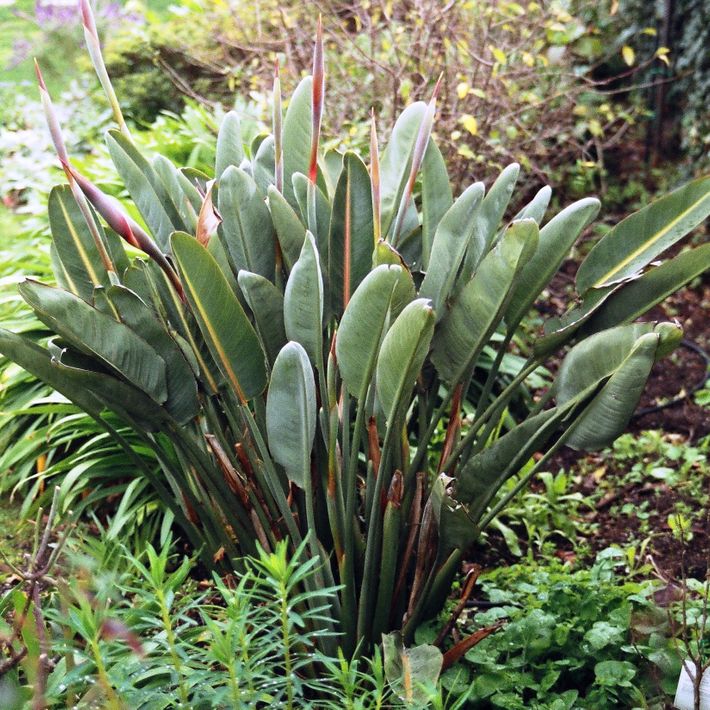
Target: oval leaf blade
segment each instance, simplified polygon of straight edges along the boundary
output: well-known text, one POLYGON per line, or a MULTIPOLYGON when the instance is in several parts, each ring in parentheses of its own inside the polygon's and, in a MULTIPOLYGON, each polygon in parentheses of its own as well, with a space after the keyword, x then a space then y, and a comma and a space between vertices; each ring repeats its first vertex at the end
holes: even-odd
POLYGON ((625 428, 640 398, 654 362, 660 336, 656 333, 647 333, 639 338, 624 361, 620 365, 575 423, 565 443, 573 449, 597 450, 609 445, 625 428))
POLYGON ((269 362, 273 364, 279 352, 287 340, 285 332, 283 311, 284 301, 282 292, 273 284, 262 276, 246 271, 240 271, 238 275, 238 282, 246 301, 254 316, 256 326, 267 353, 269 362))
POLYGON ((710 269, 710 243, 685 251, 675 257, 648 271, 636 280, 632 281, 613 293, 587 323, 582 326, 579 333, 586 335, 626 322, 632 321, 644 314, 651 308, 695 278, 710 269))
POLYGON ((275 240, 271 217, 260 190, 252 178, 242 169, 231 166, 224 171, 218 187, 218 208, 222 221, 218 231, 233 264, 236 273, 243 269, 272 280, 275 270, 275 240))
POLYGON ((284 301, 284 322, 286 334, 288 338, 301 344, 308 354, 315 367, 322 359, 323 284, 318 254, 313 235, 307 231, 298 261, 294 265, 285 288, 284 301))
MULTIPOLYGON (((471 239, 477 233, 476 222, 485 190, 483 183, 476 183, 465 190, 442 217, 437 228, 431 250, 429 267, 420 289, 420 296, 431 299, 439 320, 444 314, 443 306, 451 292, 471 239)), ((480 244, 476 250, 483 251, 485 244, 480 244)))
MULTIPOLYGON (((48 204, 49 219, 53 242, 59 259, 66 273, 67 284, 72 292, 90 303, 94 287, 109 284, 109 279, 95 243, 84 218, 68 186, 56 186, 50 192, 48 204)), ((97 228, 106 245, 104 232, 96 219, 97 228)))
POLYGON ((417 299, 406 306, 397 318, 383 340, 376 367, 376 386, 379 399, 387 419, 391 423, 401 417, 408 404, 411 391, 428 352, 434 330, 435 316, 428 299, 417 299))
POLYGON ((307 76, 299 83, 290 100, 283 123, 283 155, 284 171, 283 194, 286 199, 294 209, 298 209, 292 183, 292 176, 296 173, 308 174, 312 131, 312 77, 307 76))
POLYGON ((476 274, 459 292, 449 310, 441 319, 432 354, 432 361, 443 378, 451 384, 457 383, 471 365, 498 325, 505 310, 517 276, 529 254, 533 253, 537 243, 538 227, 532 219, 512 223, 496 246, 484 257, 476 274))
POLYGON ((244 158, 244 151, 243 147, 240 121, 238 115, 235 111, 229 111, 225 116, 220 126, 217 140, 215 170, 215 178, 219 180, 227 168, 231 166, 239 166, 244 158))
POLYGON ((362 282, 354 294, 343 315, 336 339, 336 353, 339 370, 348 391, 355 397, 362 397, 371 380, 384 331, 386 327, 393 293, 402 269, 398 266, 382 265, 375 268, 362 282))
POLYGON ((157 403, 161 404, 167 400, 166 363, 151 345, 127 326, 108 315, 102 313, 71 293, 36 282, 28 280, 17 287, 23 298, 33 309, 40 320, 78 349, 91 354, 126 378, 130 383, 144 391, 157 403))
POLYGON ((269 449, 275 461, 285 468, 288 478, 301 488, 305 487, 306 476, 310 476, 310 458, 316 430, 316 398, 314 376, 307 354, 301 345, 295 342, 289 342, 282 349, 276 359, 270 381, 266 406, 266 423, 269 449))
POLYGON ((538 296, 547 285, 557 271, 581 232, 596 217, 601 203, 595 198, 586 198, 567 207, 558 214, 540 230, 537 250, 521 271, 506 316, 506 322, 510 325, 516 324, 528 311, 538 296))
POLYGON ((373 245, 373 220, 370 178, 366 166, 356 154, 349 152, 343 157, 343 165, 336 188, 332 208, 328 254, 329 268, 329 283, 332 296, 331 307, 337 314, 341 314, 354 292, 370 270, 373 245))
POLYGON ((425 272, 428 268, 430 255, 435 236, 440 220, 453 204, 453 196, 445 161, 433 138, 429 139, 422 165, 422 266, 425 272))

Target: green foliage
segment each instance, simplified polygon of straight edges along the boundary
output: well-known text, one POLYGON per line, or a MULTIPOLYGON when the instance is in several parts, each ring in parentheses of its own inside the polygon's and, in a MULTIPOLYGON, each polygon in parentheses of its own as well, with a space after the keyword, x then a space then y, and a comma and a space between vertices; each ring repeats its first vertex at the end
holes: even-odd
MULTIPOLYGON (((605 447, 625 428, 653 364, 677 344, 681 330, 671 324, 629 323, 667 295, 667 289, 649 288, 640 303, 633 284, 662 268, 652 261, 710 214, 710 180, 699 178, 628 218, 602 239, 579 269, 578 302, 561 320, 547 321, 544 334, 521 338, 518 325, 558 270, 576 237, 597 214, 598 200, 582 199, 543 224, 550 191, 545 189, 510 222, 505 217, 520 168, 515 163, 504 170, 487 192, 480 184, 450 203, 433 200, 431 186, 450 182, 431 134, 436 102, 414 102, 400 115, 379 161, 374 135, 370 171, 355 155, 323 154, 319 136, 323 91, 322 46, 317 42, 313 76, 302 79, 283 119, 275 110, 272 133, 240 148, 238 117, 230 113, 220 129, 216 160, 222 175, 216 183, 192 168, 179 169, 162 156, 146 158, 131 137, 108 82, 103 82, 120 129, 107 133, 108 150, 135 206, 130 214, 84 177, 70 161, 47 91, 40 86, 48 120, 70 187, 55 187, 49 202, 60 209, 71 192, 77 204, 52 221, 57 288, 28 279, 20 292, 51 334, 46 348, 6 330, 0 334, 0 349, 83 409, 124 451, 210 567, 265 549, 274 551, 286 536, 295 549, 306 540, 319 571, 303 582, 307 594, 338 585, 333 610, 346 654, 378 641, 381 633, 400 628, 408 642, 420 620, 440 609, 463 552, 563 444, 590 449, 605 447), (549 356, 569 345, 550 392, 533 410, 503 415, 527 378, 541 368, 549 356), (514 339, 528 357, 510 381, 497 378, 508 346, 514 339), (445 433, 439 464, 427 471, 431 442, 443 425, 445 433), (479 375, 485 348, 496 352, 486 374, 479 375), (463 401, 473 409, 473 421, 461 422, 463 401), (614 236, 634 231, 625 249, 614 236), (634 300, 634 311, 607 307, 634 300), (511 479, 516 485, 501 496, 498 491, 511 479), (135 453, 135 440, 152 456, 135 453), (112 417, 132 432, 128 440, 112 417), (420 170, 425 190, 415 190, 420 170), (139 248, 149 259, 130 257, 139 248), (127 253, 115 235, 131 245, 127 253)), ((335 653, 331 624, 316 614, 312 595, 307 601, 324 652, 335 653)), ((699 248, 695 260, 679 269, 676 286, 695 276, 709 255, 699 248)), ((103 76, 102 58, 94 51, 92 61, 103 76)), ((281 106, 278 82, 273 99, 281 106)))
MULTIPOLYGON (((143 542, 136 553, 105 536, 99 538, 90 538, 74 544, 56 591, 45 598, 43 612, 51 634, 50 645, 54 666, 47 679, 46 703, 59 707, 88 703, 124 708, 165 706, 250 708, 261 703, 298 707, 317 694, 324 698, 339 694, 338 680, 321 669, 338 667, 338 661, 314 655, 313 627, 327 612, 335 590, 326 588, 305 595, 301 590, 304 580, 314 575, 318 561, 306 558, 303 546, 289 560, 286 543, 280 543, 272 553, 260 552, 257 558, 241 562, 242 570, 238 580, 215 577, 211 582, 195 583, 195 560, 177 556, 169 539, 158 551, 143 542)), ((4 679, 3 692, 27 697, 26 675, 14 673, 4 679)), ((22 593, 19 587, 6 592, 0 602, 4 616, 22 593)), ((383 680, 367 689, 368 694, 388 694, 383 680)), ((31 668, 22 666, 22 672, 31 674, 31 668)))
MULTIPOLYGON (((525 549, 529 559, 545 557, 554 552, 560 541, 566 541, 572 545, 577 554, 583 552, 585 545, 583 537, 591 533, 593 527, 582 518, 594 505, 579 492, 572 490, 573 478, 571 473, 560 471, 556 474, 544 471, 532 483, 536 489, 523 493, 491 522, 491 527, 500 532, 509 551, 516 556, 522 556, 525 549)), ((503 495, 515 485, 512 480, 500 490, 503 495)))
MULTIPOLYGON (((462 662, 442 675, 442 686, 455 694, 470 687, 469 708, 591 708, 648 707, 661 700, 674 688, 681 660, 669 633, 667 615, 653 603, 651 584, 624 581, 617 571, 624 558, 620 551, 610 549, 600 553, 592 568, 575 571, 559 562, 521 564, 488 573, 481 580, 482 595, 493 605, 486 611, 471 611, 461 623, 467 633, 502 618, 508 619, 504 628, 485 639, 467 653, 462 662)), ((426 642, 430 632, 426 625, 417 632, 417 641, 426 642)))

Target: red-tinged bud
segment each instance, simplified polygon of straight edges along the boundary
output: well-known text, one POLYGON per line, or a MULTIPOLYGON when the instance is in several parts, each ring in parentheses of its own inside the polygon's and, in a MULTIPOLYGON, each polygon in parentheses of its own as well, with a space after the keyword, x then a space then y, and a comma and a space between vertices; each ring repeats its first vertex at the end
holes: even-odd
POLYGON ((313 61, 312 118, 312 139, 309 170, 309 181, 315 185, 317 177, 317 157, 321 126, 324 97, 325 79, 322 25, 322 20, 319 14, 314 48, 313 61))
POLYGON ((144 252, 154 260, 164 272, 172 284, 182 300, 184 300, 184 291, 175 271, 155 242, 151 238, 131 217, 124 213, 115 200, 106 195, 90 181, 75 170, 69 163, 63 162, 64 169, 69 172, 91 204, 113 230, 128 243, 144 252))
POLYGON ((35 58, 34 63, 42 104, 51 138, 59 159, 63 163, 68 163, 68 156, 62 135, 60 125, 38 63, 35 58))
POLYGON ((116 121, 123 135, 129 136, 129 132, 126 124, 117 98, 109 77, 101 51, 100 41, 92 9, 89 0, 80 0, 80 7, 84 29, 84 34, 89 54, 96 73, 111 107, 116 121))
POLYGON ((85 29, 98 39, 98 33, 92 9, 89 0, 80 0, 80 9, 82 18, 82 22, 85 29))
POLYGON ((34 58, 34 64, 35 72, 40 89, 47 92, 47 88, 42 75, 38 62, 36 58, 34 58))

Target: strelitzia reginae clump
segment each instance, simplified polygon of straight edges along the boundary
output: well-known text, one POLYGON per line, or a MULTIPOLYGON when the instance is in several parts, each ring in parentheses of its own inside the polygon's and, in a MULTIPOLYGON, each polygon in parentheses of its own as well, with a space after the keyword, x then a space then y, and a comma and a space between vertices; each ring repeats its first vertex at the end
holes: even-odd
POLYGON ((546 220, 551 188, 545 186, 511 219, 505 218, 520 166, 508 165, 488 188, 477 181, 454 199, 444 160, 433 136, 437 98, 409 105, 399 117, 381 154, 373 122, 370 156, 320 150, 325 78, 321 32, 315 43, 313 73, 300 81, 283 115, 278 67, 274 79, 272 131, 244 146, 237 114, 228 112, 219 130, 214 176, 175 166, 163 156, 144 157, 134 144, 105 70, 88 2, 83 2, 83 17, 90 54, 119 126, 106 135, 108 149, 141 222, 78 172, 66 152, 47 90, 38 80, 51 132, 68 184, 54 187, 48 200, 57 287, 27 279, 20 293, 52 334, 45 346, 3 330, 0 350, 105 425, 139 475, 146 476, 207 564, 236 565, 239 557, 288 539, 295 548, 304 541, 321 566, 310 584, 338 588, 331 616, 313 636, 325 646, 339 643, 348 655, 396 629, 410 640, 419 621, 441 609, 464 554, 485 527, 562 445, 591 450, 608 445, 627 425, 654 363, 672 350, 682 336, 676 324, 633 321, 710 266, 710 245, 705 244, 658 263, 657 258, 710 214, 710 176, 693 181, 619 222, 591 250, 576 274, 577 297, 563 317, 548 319, 543 332, 530 335, 519 326, 601 206, 595 198, 582 199, 546 220), (514 416, 507 406, 550 356, 565 354, 550 389, 527 414, 514 416), (104 415, 109 410, 135 431, 160 462, 157 471, 134 453, 104 415), (502 380, 499 367, 514 336, 526 358, 516 375, 502 380), (484 349, 497 353, 482 382, 477 367, 484 349), (475 414, 463 418, 464 404, 475 414))

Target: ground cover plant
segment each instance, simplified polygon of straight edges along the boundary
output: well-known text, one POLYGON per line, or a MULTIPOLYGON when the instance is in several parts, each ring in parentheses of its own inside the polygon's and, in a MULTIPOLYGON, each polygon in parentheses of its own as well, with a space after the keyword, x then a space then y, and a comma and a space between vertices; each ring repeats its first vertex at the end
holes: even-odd
MULTIPOLYGON (((522 347, 528 359, 512 380, 499 379, 500 364, 520 322, 599 207, 595 199, 580 200, 541 226, 551 192, 546 187, 510 222, 503 219, 518 173, 518 165, 508 166, 488 191, 478 182, 453 200, 445 167, 431 135, 436 101, 409 105, 397 121, 380 160, 374 131, 369 169, 355 153, 319 153, 324 84, 322 42, 316 41, 313 76, 302 80, 282 117, 278 73, 275 80, 273 133, 243 146, 237 114, 228 114, 219 132, 214 182, 194 169, 181 171, 159 155, 148 162, 135 148, 106 74, 88 3, 83 5, 87 45, 120 127, 107 135, 108 149, 148 231, 77 171, 65 149, 51 101, 40 77, 40 88, 55 146, 69 183, 52 190, 49 204, 58 288, 28 279, 19 291, 54 335, 47 348, 4 330, 0 349, 88 412, 122 448, 209 564, 228 567, 245 554, 274 549, 282 538, 307 546, 320 565, 306 589, 341 586, 332 602, 335 627, 324 619, 322 631, 338 630, 348 656, 396 628, 410 641, 419 622, 442 606, 463 554, 480 532, 563 444, 583 449, 603 447, 622 431, 638 400, 651 366, 678 342, 680 330, 673 325, 629 322, 708 267, 708 244, 657 265, 651 262, 710 213, 710 178, 695 180, 619 223, 587 256, 576 277, 579 304, 522 347), (551 353, 573 343, 548 394, 529 412, 515 410, 514 394, 551 353), (161 464, 160 476, 141 458, 103 410, 115 413, 161 464), (441 425, 446 431, 438 465, 426 471, 432 438, 441 425), (498 354, 485 373, 476 369, 482 349, 490 343, 498 354), (130 260, 118 237, 151 257, 130 260), (462 402, 473 399, 473 421, 461 421, 462 402), (497 498, 501 485, 516 475, 518 484, 497 498), (540 449, 545 453, 532 467, 528 460, 540 449)), ((332 653, 335 637, 325 632, 317 640, 332 653)))
MULTIPOLYGON (((54 512, 45 518, 40 510, 35 527, 17 524, 17 511, 8 509, 5 531, 1 548, 4 566, 15 571, 0 587, 0 607, 7 623, 0 622, 0 697, 11 707, 37 706, 66 707, 91 703, 107 707, 174 707, 187 702, 189 707, 253 707, 258 701, 290 707, 355 708, 396 707, 471 708, 567 708, 666 707, 673 695, 682 659, 701 653, 707 583, 685 578, 686 596, 667 594, 674 586, 661 587, 627 570, 628 556, 619 548, 603 550, 586 570, 550 558, 483 573, 456 624, 456 633, 466 635, 497 624, 503 627, 470 650, 435 683, 422 687, 414 700, 407 701, 378 649, 372 657, 353 661, 312 652, 308 609, 302 607, 301 580, 315 573, 316 559, 309 558, 303 546, 292 555, 282 541, 271 554, 261 551, 238 576, 205 575, 194 557, 178 555, 169 531, 155 548, 145 535, 120 541, 105 533, 90 534, 85 522, 75 531, 56 515, 56 491, 54 512), (26 616, 18 612, 31 595, 29 569, 59 542, 66 542, 64 550, 47 568, 47 577, 39 575, 38 602, 26 616), (45 546, 38 541, 48 524, 51 531, 45 546), (40 657, 41 643, 49 650, 46 661, 40 657)), ((421 645, 433 644, 450 625, 450 611, 460 601, 454 597, 440 617, 418 627, 415 640, 421 645)), ((334 590, 319 590, 320 614, 328 615, 334 590)))
MULTIPOLYGON (((663 609, 657 603, 658 585, 646 580, 631 577, 624 573, 625 555, 619 548, 607 548, 585 569, 570 568, 568 563, 552 559, 500 568, 483 576, 477 598, 481 602, 467 610, 462 627, 487 626, 502 618, 507 622, 503 629, 485 639, 442 677, 443 687, 468 693, 472 707, 521 708, 584 708, 663 707, 675 690, 682 659, 680 648, 668 630, 673 618, 681 611, 679 603, 663 609)), ((416 634, 421 642, 431 637, 430 627, 422 626, 416 634)), ((702 597, 690 595, 695 613, 702 609, 702 597)))

